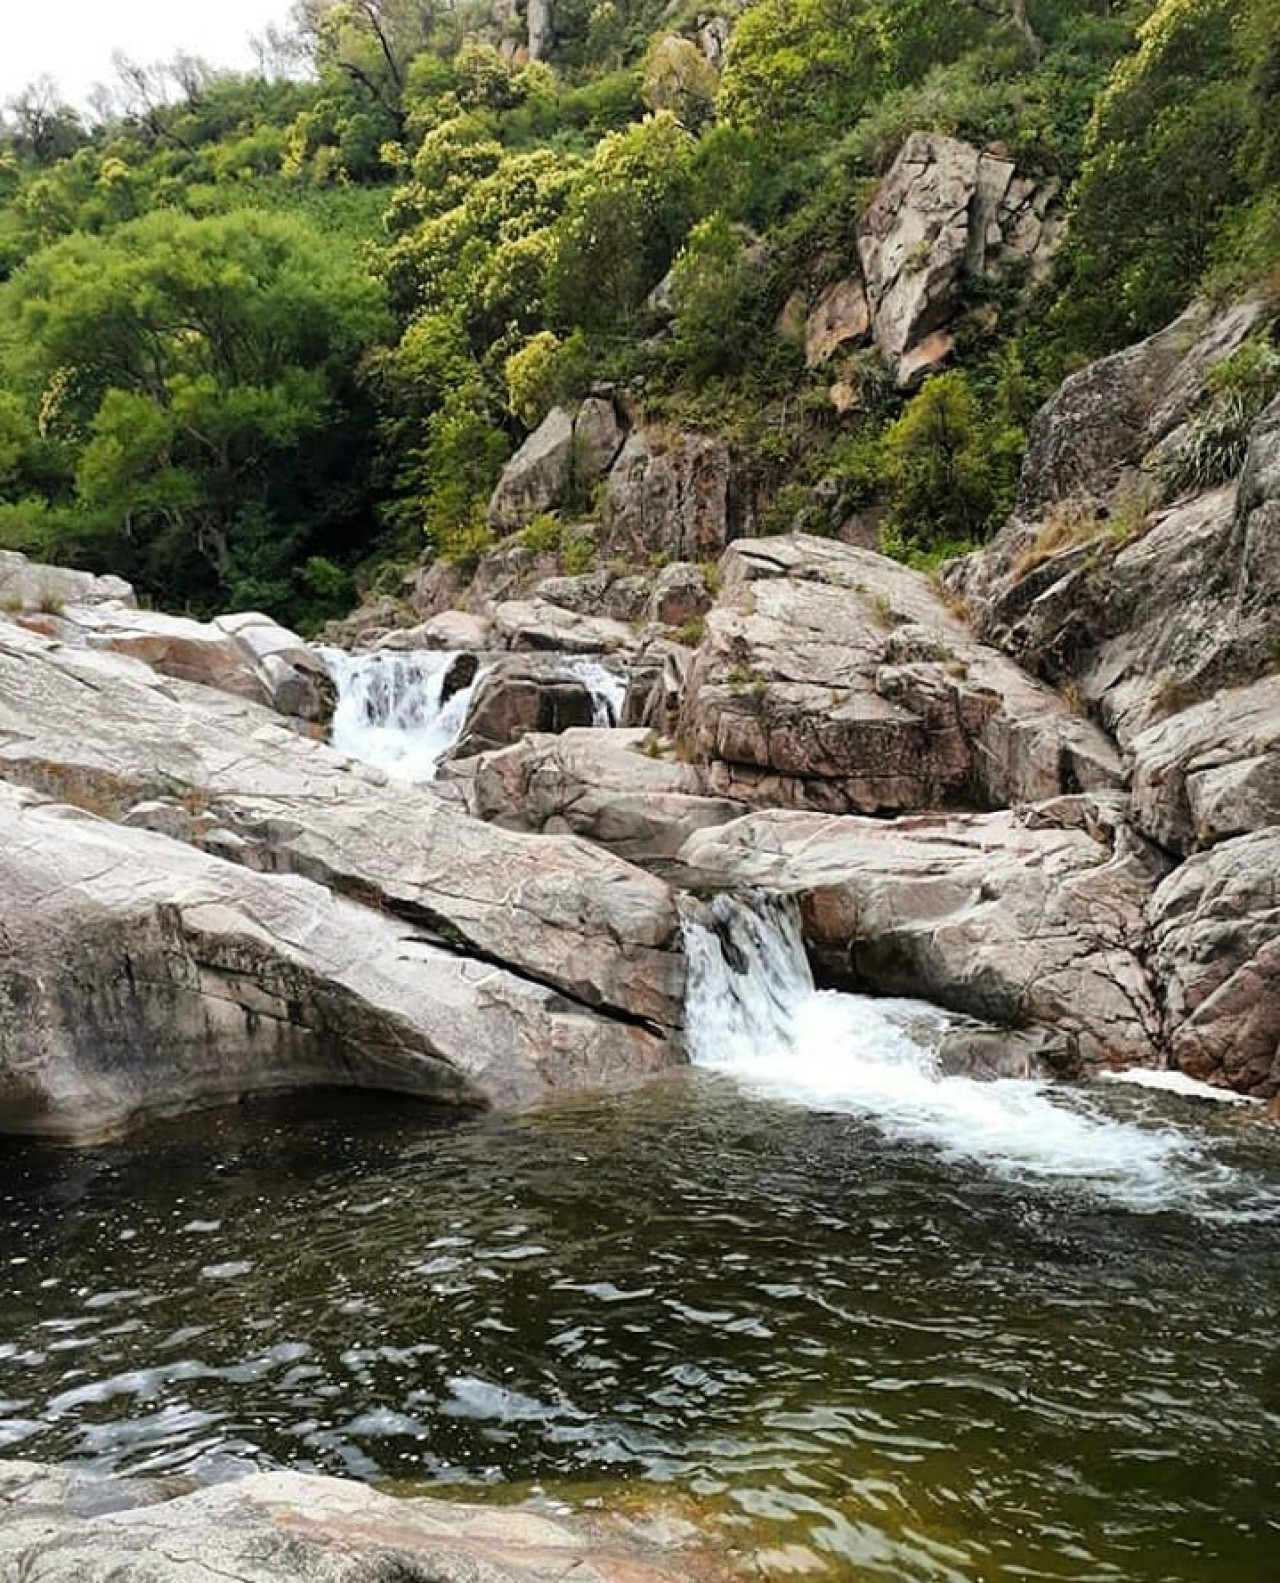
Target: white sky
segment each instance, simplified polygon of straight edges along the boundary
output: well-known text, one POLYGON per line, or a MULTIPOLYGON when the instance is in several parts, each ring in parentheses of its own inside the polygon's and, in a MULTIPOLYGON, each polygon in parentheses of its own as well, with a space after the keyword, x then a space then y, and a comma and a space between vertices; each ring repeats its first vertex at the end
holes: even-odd
POLYGON ((94 84, 112 78, 111 56, 117 49, 143 64, 168 59, 180 50, 203 58, 217 66, 248 66, 254 61, 247 39, 288 16, 289 0, 0 0, 0 103, 43 73, 55 77, 67 99, 80 104, 94 84))

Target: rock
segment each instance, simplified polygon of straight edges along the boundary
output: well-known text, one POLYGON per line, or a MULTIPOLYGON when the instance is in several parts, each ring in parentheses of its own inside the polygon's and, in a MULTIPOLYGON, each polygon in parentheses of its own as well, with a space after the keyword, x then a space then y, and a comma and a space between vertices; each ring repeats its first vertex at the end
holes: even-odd
POLYGON ((165 800, 186 810, 189 839, 255 869, 298 874, 417 924, 418 933, 623 1018, 673 1030, 682 1022, 683 968, 673 901, 666 885, 583 844, 567 840, 537 840, 484 827, 449 810, 425 788, 387 785, 382 773, 355 765, 330 748, 288 729, 266 710, 208 689, 158 677, 136 662, 113 655, 70 650, 0 622, 0 777, 117 819, 137 804, 165 800))
POLYGON ((187 1481, 115 1480, 22 1462, 0 1463, 0 1575, 33 1583, 439 1583, 560 1583, 570 1575, 578 1583, 723 1583, 729 1574, 698 1545, 696 1532, 654 1532, 654 1526, 613 1516, 567 1517, 514 1506, 473 1505, 433 1498, 396 1498, 355 1481, 282 1471, 260 1473, 194 1490, 187 1481))
POLYGON ((705 569, 695 564, 676 562, 662 568, 653 580, 644 615, 649 622, 680 629, 703 618, 712 603, 712 592, 705 569))
POLYGON ((1058 1076, 1075 1076, 1077 1065, 1074 1042, 1071 1036, 1047 1029, 1025 1030, 962 1026, 945 1031, 938 1053, 938 1066, 942 1075, 971 1077, 980 1080, 1035 1080, 1058 1076))
POLYGON ((1224 485, 1151 516, 1139 536, 1122 541, 1110 533, 1108 521, 1087 515, 1052 517, 1035 532, 1016 521, 984 552, 948 570, 948 585, 964 590, 983 634, 1027 666, 1056 681, 1070 681, 1124 748, 1158 719, 1221 688, 1239 686, 1273 667, 1280 648, 1280 560, 1273 549, 1280 524, 1280 402, 1275 402, 1253 428, 1239 488, 1224 485))
POLYGON ((620 575, 606 567, 586 574, 548 578, 539 583, 534 591, 535 600, 583 615, 603 616, 611 620, 626 623, 637 621, 644 615, 649 593, 649 580, 639 575, 620 575))
POLYGON ((447 610, 414 627, 386 634, 372 645, 375 649, 395 651, 484 651, 492 646, 491 624, 486 617, 459 610, 447 610))
POLYGON ((17 552, 0 549, 0 611, 15 613, 29 611, 57 613, 66 605, 87 606, 115 604, 132 609, 137 605, 134 590, 126 580, 112 576, 100 576, 68 568, 37 564, 17 552))
POLYGON ((1154 970, 1163 990, 1165 1036, 1175 1064, 1190 1076, 1267 1099, 1280 1091, 1280 831, 1274 827, 1224 842, 1182 864, 1160 885, 1150 905, 1154 970))
POLYGON ((840 349, 863 344, 869 339, 871 330, 871 315, 865 291, 860 280, 849 278, 835 281, 825 289, 805 321, 804 340, 806 366, 812 370, 826 362, 840 349))
POLYGON ((700 25, 696 36, 698 45, 708 63, 718 70, 722 69, 725 62, 732 30, 732 23, 729 17, 716 14, 700 25))
POLYGON ((595 702, 586 682, 561 667, 524 659, 502 660, 488 670, 474 690, 459 741, 449 757, 456 761, 505 747, 532 732, 557 733, 575 726, 591 727, 595 716, 595 702))
MULTIPOLYGON (((160 673, 266 704, 285 716, 315 723, 326 721, 332 713, 333 691, 326 667, 319 655, 294 634, 263 614, 250 613, 222 616, 210 623, 134 608, 112 599, 83 604, 65 604, 56 611, 20 616, 23 625, 66 643, 133 656, 160 673)), ((30 567, 33 576, 56 569, 30 567)))
POLYGON ((858 224, 858 247, 876 342, 906 389, 951 351, 949 328, 960 311, 964 283, 998 279, 1014 263, 1041 272, 1059 240, 1060 228, 1052 212, 1056 189, 1040 189, 1018 177, 1012 162, 941 134, 917 132, 910 135, 858 224))
POLYGON ((580 614, 538 599, 504 601, 495 606, 492 613, 494 635, 503 647, 515 650, 556 651, 573 654, 590 654, 626 651, 636 646, 638 636, 629 625, 604 616, 580 614))
POLYGON ((1111 745, 1098 729, 1071 712, 1059 696, 1033 681, 996 651, 977 642, 925 577, 872 552, 800 535, 735 543, 722 561, 723 589, 689 674, 679 730, 715 794, 752 802, 842 812, 888 813, 947 806, 994 807, 1120 784, 1123 769, 1111 745))
POLYGON ((1081 497, 1105 503, 1128 483, 1131 488, 1143 458, 1194 410, 1204 396, 1206 377, 1258 328, 1267 311, 1260 302, 1246 302, 1223 314, 1199 301, 1170 325, 1146 340, 1090 365, 1069 377, 1032 420, 1015 513, 1024 524, 1041 519, 1055 502, 1081 497))
POLYGON ((609 475, 605 526, 607 547, 633 561, 642 562, 658 553, 674 560, 700 561, 716 557, 731 539, 749 531, 755 516, 750 487, 732 458, 728 446, 718 438, 684 431, 666 432, 654 428, 632 431, 609 475))
POLYGON ((649 730, 569 730, 558 736, 528 735, 514 747, 481 757, 467 786, 468 808, 479 817, 507 829, 579 835, 634 862, 673 857, 694 830, 723 823, 746 811, 742 804, 705 795, 698 770, 666 756, 651 756, 644 749, 655 741, 649 730))
POLYGON ((627 727, 645 727, 666 738, 674 737, 677 733, 687 685, 688 674, 694 650, 665 638, 648 638, 629 664, 627 689, 622 707, 620 724, 627 727))
POLYGON ((635 1026, 596 1016, 549 988, 429 944, 413 925, 337 897, 306 879, 253 874, 149 831, 122 827, 0 783, 0 888, 6 899, 0 958, 0 1130, 81 1140, 105 1135, 144 1115, 228 1101, 246 1093, 325 1085, 386 1089, 453 1105, 524 1105, 561 1086, 621 1080, 666 1065, 664 1041, 635 1026))
POLYGON ((1168 849, 1186 854, 1228 838, 1280 825, 1280 675, 1273 675, 1244 688, 1228 689, 1145 730, 1132 742, 1133 778, 1133 821, 1146 835, 1168 849))
POLYGON ((1147 934, 1144 910, 1164 869, 1158 857, 1126 830, 1120 798, 1062 798, 1016 813, 925 815, 889 821, 769 810, 689 838, 680 861, 715 884, 756 885, 800 897, 804 937, 824 982, 855 990, 919 996, 982 1021, 1051 1034, 1054 1067, 1156 1064, 1161 1023, 1144 958, 1147 934))
POLYGON ((555 37, 553 0, 527 0, 528 58, 532 61, 542 61, 548 57, 553 47, 555 37))
POLYGON ((623 444, 623 432, 613 405, 603 398, 590 398, 573 412, 561 407, 554 408, 506 465, 487 508, 489 525, 498 533, 509 533, 525 526, 537 516, 563 508, 608 471, 623 444))

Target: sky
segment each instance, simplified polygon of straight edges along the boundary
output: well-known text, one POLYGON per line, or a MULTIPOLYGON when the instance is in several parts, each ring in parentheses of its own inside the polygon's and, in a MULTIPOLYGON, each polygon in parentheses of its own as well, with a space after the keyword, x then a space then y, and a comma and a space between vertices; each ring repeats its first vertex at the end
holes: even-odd
POLYGON ((248 66, 254 60, 247 40, 273 22, 279 23, 289 14, 289 0, 0 0, 0 103, 43 73, 56 78, 66 99, 82 105, 94 84, 112 78, 111 56, 116 49, 145 64, 171 58, 178 50, 203 57, 216 66, 248 66))

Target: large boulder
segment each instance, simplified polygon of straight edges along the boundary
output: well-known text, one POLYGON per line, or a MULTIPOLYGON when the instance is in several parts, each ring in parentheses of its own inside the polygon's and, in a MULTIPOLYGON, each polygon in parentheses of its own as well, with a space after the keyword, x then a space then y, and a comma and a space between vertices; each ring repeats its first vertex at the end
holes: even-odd
POLYGON ((608 549, 640 563, 658 554, 673 560, 700 561, 716 557, 730 540, 750 531, 755 519, 751 485, 724 440, 704 434, 648 428, 631 432, 609 475, 605 528, 608 549))
POLYGON ((1132 742, 1133 778, 1133 820, 1145 834, 1170 850, 1185 854, 1231 837, 1280 825, 1280 677, 1277 673, 1247 687, 1220 691, 1204 702, 1180 712, 1140 733, 1132 742))
POLYGON ((636 646, 639 638, 631 625, 607 616, 569 610, 540 598, 504 600, 492 608, 492 631, 500 646, 512 650, 560 652, 581 655, 629 651, 636 646))
POLYGON ((607 1515, 571 1518, 517 1507, 422 1498, 395 1498, 356 1481, 283 1471, 260 1473, 196 1490, 185 1480, 109 1479, 63 1468, 13 1461, 0 1464, 0 1576, 29 1583, 564 1583, 723 1583, 729 1572, 710 1557, 689 1524, 647 1524, 607 1515))
POLYGON ((586 681, 559 665, 521 657, 511 660, 503 659, 489 669, 475 686, 458 743, 450 756, 456 760, 506 747, 532 732, 559 733, 572 727, 591 727, 595 717, 595 699, 586 681))
POLYGON ((695 830, 721 824, 745 812, 744 805, 706 794, 697 768, 656 752, 653 735, 645 729, 592 730, 571 729, 558 736, 528 735, 516 745, 480 758, 467 785, 467 805, 476 816, 507 829, 579 835, 634 862, 672 857, 695 830))
POLYGON ((1153 968, 1162 988, 1166 1043, 1176 1065, 1193 1077, 1268 1099, 1280 1091, 1280 830, 1274 827, 1224 842, 1182 864, 1161 884, 1150 904, 1153 968))
POLYGON ((770 811, 692 836, 681 852, 681 861, 711 883, 758 886, 799 897, 805 941, 825 982, 849 989, 925 998, 983 1021, 1064 1035, 1081 1067, 1156 1063, 1161 1024, 1145 958, 1147 931, 1144 910, 1164 869, 1159 856, 1130 834, 1122 819, 1122 799, 1074 797, 1015 812, 978 815, 925 815, 891 821, 770 811))
POLYGON ((73 569, 34 563, 20 553, 0 549, 0 610, 11 613, 34 612, 58 613, 66 605, 89 606, 112 603, 132 609, 136 605, 134 590, 126 580, 113 576, 101 576, 73 569))
POLYGON ((871 315, 865 289, 859 279, 847 278, 833 282, 824 289, 805 320, 803 335, 806 366, 811 370, 825 364, 839 351, 851 349, 866 343, 871 334, 871 315))
POLYGON ((858 224, 858 246, 876 341, 905 388, 948 357, 953 347, 951 328, 959 312, 965 283, 996 279, 1019 263, 1035 274, 1044 269, 1057 244, 1061 229, 1054 186, 1039 187, 1018 175, 1012 161, 936 133, 915 132, 907 140, 858 224))
POLYGON ((72 650, 0 622, 0 777, 113 818, 134 817, 255 869, 299 874, 413 922, 435 941, 543 984, 608 1015, 673 1030, 682 1022, 683 967, 672 895, 663 883, 575 840, 538 840, 485 827, 448 809, 425 788, 388 785, 383 775, 289 729, 266 710, 215 691, 155 676, 145 666, 119 656, 72 650))
POLYGON ((506 465, 488 505, 488 523, 498 533, 509 533, 521 528, 541 514, 565 508, 607 473, 623 444, 624 432, 611 401, 593 396, 572 411, 561 407, 554 408, 506 465))
POLYGON ((619 1081, 667 1064, 663 1040, 631 1024, 597 1016, 551 989, 429 943, 414 925, 343 899, 304 878, 257 875, 146 830, 123 827, 0 783, 0 892, 6 897, 0 956, 0 1131, 83 1139, 107 1134, 142 1116, 232 1100, 246 1093, 323 1085, 386 1089, 449 1104, 525 1105, 562 1086, 619 1081))
POLYGON ((946 605, 929 579, 870 551, 797 535, 786 538, 738 541, 722 561, 723 588, 689 672, 680 730, 715 794, 761 804, 880 814, 939 807, 991 808, 1120 783, 1120 761, 1102 733, 995 650, 980 643, 946 605))

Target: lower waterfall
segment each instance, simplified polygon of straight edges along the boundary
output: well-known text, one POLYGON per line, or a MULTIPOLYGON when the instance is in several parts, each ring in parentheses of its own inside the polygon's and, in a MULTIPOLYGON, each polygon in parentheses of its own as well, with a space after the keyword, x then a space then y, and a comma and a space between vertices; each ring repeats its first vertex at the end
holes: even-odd
POLYGON ((1091 1087, 1008 1079, 989 1081, 942 1074, 937 1057, 943 1034, 962 1020, 920 1001, 817 990, 805 952, 793 900, 749 892, 721 895, 709 903, 685 902, 683 927, 689 968, 686 1014, 687 1047, 693 1064, 727 1074, 759 1096, 823 1110, 867 1115, 889 1137, 927 1143, 952 1156, 973 1159, 1004 1176, 1077 1182, 1133 1209, 1159 1209, 1199 1199, 1207 1210, 1233 1174, 1207 1156, 1195 1134, 1163 1124, 1149 1126, 1110 1115, 1091 1087))
POLYGON ((403 779, 420 782, 433 779, 440 763, 460 737, 476 683, 485 672, 481 666, 445 697, 450 672, 464 656, 453 652, 406 652, 378 651, 362 654, 327 649, 323 654, 339 694, 330 735, 334 746, 350 757, 376 766, 403 779))

